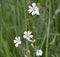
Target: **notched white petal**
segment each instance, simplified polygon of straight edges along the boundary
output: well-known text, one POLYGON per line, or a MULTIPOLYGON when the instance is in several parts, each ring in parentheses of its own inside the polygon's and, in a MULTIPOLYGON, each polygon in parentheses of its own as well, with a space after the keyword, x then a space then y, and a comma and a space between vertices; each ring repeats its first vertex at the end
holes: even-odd
POLYGON ((15 41, 14 39, 14 43, 17 43, 16 39, 15 41))
POLYGON ((18 44, 16 42, 15 47, 18 47, 18 44))
POLYGON ((27 34, 26 30, 24 33, 25 34, 27 34))
POLYGON ((33 10, 32 15, 35 15, 35 12, 33 10))
POLYGON ((32 8, 30 5, 27 7, 31 9, 32 8))
POLYGON ((17 37, 14 38, 17 39, 17 37))
POLYGON ((32 6, 35 7, 36 5, 36 3, 32 3, 32 6))
POLYGON ((29 36, 32 32, 30 31, 28 31, 29 36))
POLYGON ((29 8, 28 13, 31 13, 33 11, 30 9, 29 8))
POLYGON ((26 35, 23 35, 23 38, 26 38, 26 35))
POLYGON ((37 11, 34 12, 38 15, 39 15, 41 14, 37 11))

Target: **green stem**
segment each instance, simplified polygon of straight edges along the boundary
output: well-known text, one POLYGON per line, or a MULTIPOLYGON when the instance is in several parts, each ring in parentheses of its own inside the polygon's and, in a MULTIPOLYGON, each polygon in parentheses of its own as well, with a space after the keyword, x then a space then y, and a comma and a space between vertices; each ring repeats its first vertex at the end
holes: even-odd
POLYGON ((21 32, 20 25, 20 19, 19 8, 19 0, 17 0, 17 13, 18 25, 18 32, 20 33, 21 32))
POLYGON ((51 14, 51 0, 49 0, 49 16, 48 25, 47 32, 47 36, 46 47, 46 57, 48 57, 48 44, 49 38, 50 26, 51 14))

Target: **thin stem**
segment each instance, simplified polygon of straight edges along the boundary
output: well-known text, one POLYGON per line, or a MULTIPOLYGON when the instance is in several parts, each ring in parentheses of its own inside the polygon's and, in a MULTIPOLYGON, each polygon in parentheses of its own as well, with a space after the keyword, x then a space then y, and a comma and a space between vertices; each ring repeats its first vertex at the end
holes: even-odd
POLYGON ((46 57, 48 57, 48 42, 49 38, 50 26, 51 14, 51 0, 49 0, 49 16, 48 25, 47 32, 47 36, 46 47, 46 57))
POLYGON ((17 0, 17 14, 18 24, 18 28, 19 34, 21 32, 20 25, 20 18, 19 7, 19 0, 17 0))

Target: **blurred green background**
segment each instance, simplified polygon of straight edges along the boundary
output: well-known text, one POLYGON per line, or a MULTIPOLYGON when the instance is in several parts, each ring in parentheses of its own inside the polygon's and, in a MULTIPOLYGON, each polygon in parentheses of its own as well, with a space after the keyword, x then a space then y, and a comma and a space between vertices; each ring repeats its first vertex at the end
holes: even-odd
POLYGON ((40 57, 60 57, 60 0, 0 0, 0 57, 36 57, 35 52, 35 50, 41 48, 43 51, 43 56, 40 57), (30 43, 26 42, 29 44, 26 44, 26 43, 22 36, 24 31, 25 31, 27 30, 31 30, 34 36, 34 38, 36 41, 37 42, 33 43, 34 47, 35 48, 31 47, 30 43), (38 16, 33 16, 30 14, 28 14, 28 5, 30 5, 34 2, 38 4, 36 5, 38 5, 40 9, 40 14, 42 15, 38 16), (21 39, 24 44, 23 45, 23 46, 16 48, 13 42, 13 41, 15 38, 15 36, 21 36, 21 39))

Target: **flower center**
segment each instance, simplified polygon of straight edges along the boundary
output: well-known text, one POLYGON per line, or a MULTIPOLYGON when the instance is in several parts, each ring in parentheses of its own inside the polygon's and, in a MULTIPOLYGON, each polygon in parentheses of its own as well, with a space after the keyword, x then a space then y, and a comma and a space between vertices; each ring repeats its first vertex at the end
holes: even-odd
POLYGON ((33 7, 33 10, 36 11, 36 9, 37 8, 33 7))
POLYGON ((38 7, 33 7, 34 12, 35 11, 38 10, 39 11, 38 7))

